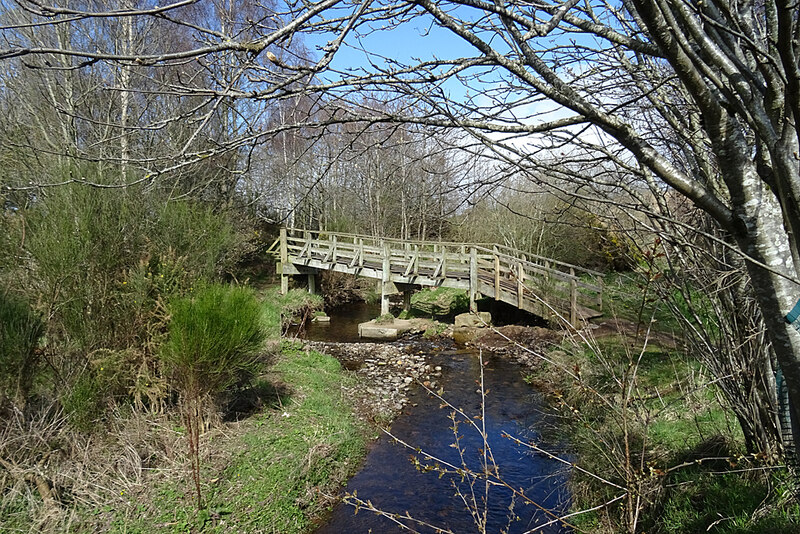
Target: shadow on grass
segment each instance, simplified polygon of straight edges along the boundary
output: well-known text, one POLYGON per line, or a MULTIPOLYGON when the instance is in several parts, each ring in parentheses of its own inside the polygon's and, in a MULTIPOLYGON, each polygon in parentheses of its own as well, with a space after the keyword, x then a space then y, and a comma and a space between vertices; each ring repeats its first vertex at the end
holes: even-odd
POLYGON ((285 383, 262 379, 255 380, 249 387, 240 388, 230 392, 223 401, 223 408, 222 418, 223 422, 237 422, 248 418, 265 409, 277 410, 286 404, 291 396, 291 388, 285 383))

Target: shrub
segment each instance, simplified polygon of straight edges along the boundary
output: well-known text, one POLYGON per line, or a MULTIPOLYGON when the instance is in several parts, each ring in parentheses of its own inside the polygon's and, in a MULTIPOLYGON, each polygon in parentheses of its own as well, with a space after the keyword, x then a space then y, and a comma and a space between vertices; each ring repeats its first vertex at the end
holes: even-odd
POLYGON ((174 299, 169 305, 171 316, 167 338, 160 352, 160 356, 169 370, 181 396, 183 416, 189 440, 189 450, 198 505, 202 502, 199 475, 199 439, 204 403, 208 398, 220 393, 237 382, 252 376, 257 364, 256 356, 265 339, 265 332, 261 314, 261 307, 251 290, 214 284, 198 289, 192 296, 174 299))
POLYGON ((195 291, 193 295, 175 299, 169 303, 170 319, 168 336, 161 350, 161 357, 174 374, 180 388, 196 389, 205 394, 213 394, 233 385, 242 375, 253 371, 257 352, 265 339, 261 317, 261 308, 252 291, 244 288, 212 284, 195 291))
POLYGON ((0 385, 5 393, 12 397, 18 406, 24 406, 34 380, 39 358, 37 351, 38 344, 45 330, 45 326, 41 317, 31 309, 27 302, 13 295, 0 291, 0 385))
MULTIPOLYGON (((85 355, 97 349, 123 349, 141 344, 146 338, 152 309, 159 297, 166 299, 175 292, 185 292, 199 280, 211 281, 225 270, 240 240, 228 214, 216 212, 202 203, 190 201, 171 201, 138 187, 123 189, 96 190, 77 183, 51 190, 31 207, 25 214, 29 224, 26 246, 34 263, 32 286, 50 307, 53 337, 85 355)), ((76 362, 76 369, 83 369, 85 361, 76 362)))
POLYGON ((78 377, 76 381, 61 399, 61 404, 65 411, 71 424, 80 431, 90 431, 105 410, 103 404, 105 395, 101 384, 91 371, 86 371, 78 377))

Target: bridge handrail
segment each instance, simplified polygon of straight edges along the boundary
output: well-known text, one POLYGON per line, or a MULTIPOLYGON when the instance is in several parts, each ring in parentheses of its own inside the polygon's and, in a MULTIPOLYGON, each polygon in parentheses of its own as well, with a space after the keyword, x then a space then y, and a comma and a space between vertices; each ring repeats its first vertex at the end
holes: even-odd
MULTIPOLYGON (((441 285, 463 288, 468 285, 471 310, 476 295, 483 294, 512 303, 521 309, 538 310, 543 296, 548 294, 553 304, 569 309, 570 323, 576 324, 578 316, 603 311, 603 275, 599 272, 496 244, 408 240, 378 237, 347 233, 292 228, 281 230, 279 243, 282 268, 281 291, 288 291, 287 265, 295 264, 301 269, 332 269, 381 278, 382 308, 389 303, 385 294, 386 282, 404 284, 441 285)), ((296 266, 288 274, 298 274, 296 266)), ((314 286, 309 277, 309 291, 314 286)))
POLYGON ((528 258, 539 260, 543 263, 562 268, 553 270, 562 272, 571 270, 594 277, 603 278, 603 273, 593 270, 535 254, 521 251, 505 245, 490 243, 471 243, 440 241, 408 240, 397 238, 372 236, 323 230, 311 230, 296 228, 287 228, 287 233, 306 234, 304 233, 317 234, 317 240, 320 235, 335 236, 353 240, 360 239, 373 242, 379 244, 383 242, 397 243, 402 245, 433 246, 433 245, 457 248, 475 248, 491 256, 495 253, 494 248, 505 250, 505 255, 516 260, 521 259, 531 265, 539 265, 527 259, 528 258))
MULTIPOLYGON (((418 263, 437 263, 445 255, 450 265, 449 269, 467 269, 470 261, 466 251, 473 248, 483 253, 476 256, 479 261, 491 260, 496 257, 502 260, 507 266, 507 271, 512 270, 517 264, 527 272, 525 278, 530 279, 530 274, 544 276, 552 281, 569 284, 573 283, 579 288, 598 294, 598 302, 603 291, 601 273, 577 267, 561 262, 561 266, 570 266, 569 271, 554 269, 548 265, 556 260, 545 259, 540 263, 530 261, 524 258, 532 255, 519 252, 520 257, 500 252, 501 248, 512 252, 516 249, 497 245, 490 249, 486 246, 448 242, 424 242, 424 244, 460 249, 464 252, 430 251, 421 250, 417 248, 422 242, 410 242, 394 238, 382 239, 352 234, 310 231, 302 231, 311 235, 311 242, 304 236, 290 236, 287 232, 288 250, 301 255, 313 241, 332 243, 327 237, 335 235, 337 239, 338 256, 352 257, 360 252, 365 256, 370 254, 377 259, 384 254, 383 248, 375 244, 376 242, 390 243, 388 251, 391 258, 408 258, 413 252, 418 263), (591 284, 575 273, 576 268, 580 270, 600 282, 591 284), (402 247, 392 247, 391 244, 402 244, 402 247), (414 249, 406 248, 406 245, 414 245, 414 249), (339 241, 338 237, 344 237, 345 241, 339 241), (369 243, 362 243, 365 238, 369 243)), ((489 271, 494 267, 488 266, 489 271)))

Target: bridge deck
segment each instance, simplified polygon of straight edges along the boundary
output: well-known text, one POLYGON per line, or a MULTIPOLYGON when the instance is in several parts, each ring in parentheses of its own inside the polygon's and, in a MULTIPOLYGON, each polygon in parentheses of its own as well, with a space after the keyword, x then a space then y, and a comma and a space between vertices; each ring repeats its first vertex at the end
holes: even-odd
POLYGON ((322 270, 331 270, 382 280, 382 308, 388 313, 388 295, 415 286, 452 287, 468 290, 472 309, 476 298, 482 296, 502 301, 545 318, 561 317, 574 324, 602 315, 602 274, 597 272, 497 245, 398 240, 338 233, 282 229, 279 240, 282 290, 288 289, 288 275, 314 274, 322 270))

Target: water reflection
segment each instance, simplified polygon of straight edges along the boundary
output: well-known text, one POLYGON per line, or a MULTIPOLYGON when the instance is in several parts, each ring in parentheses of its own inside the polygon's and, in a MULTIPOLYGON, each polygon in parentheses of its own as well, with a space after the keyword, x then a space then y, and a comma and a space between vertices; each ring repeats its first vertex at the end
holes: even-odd
MULTIPOLYGON (((305 339, 316 341, 339 342, 349 343, 359 342, 358 331, 358 325, 380 316, 380 303, 370 304, 362 302, 354 302, 326 311, 330 316, 330 323, 309 323, 301 336, 305 339)), ((297 330, 293 327, 289 332, 289 336, 297 336, 297 330)))

